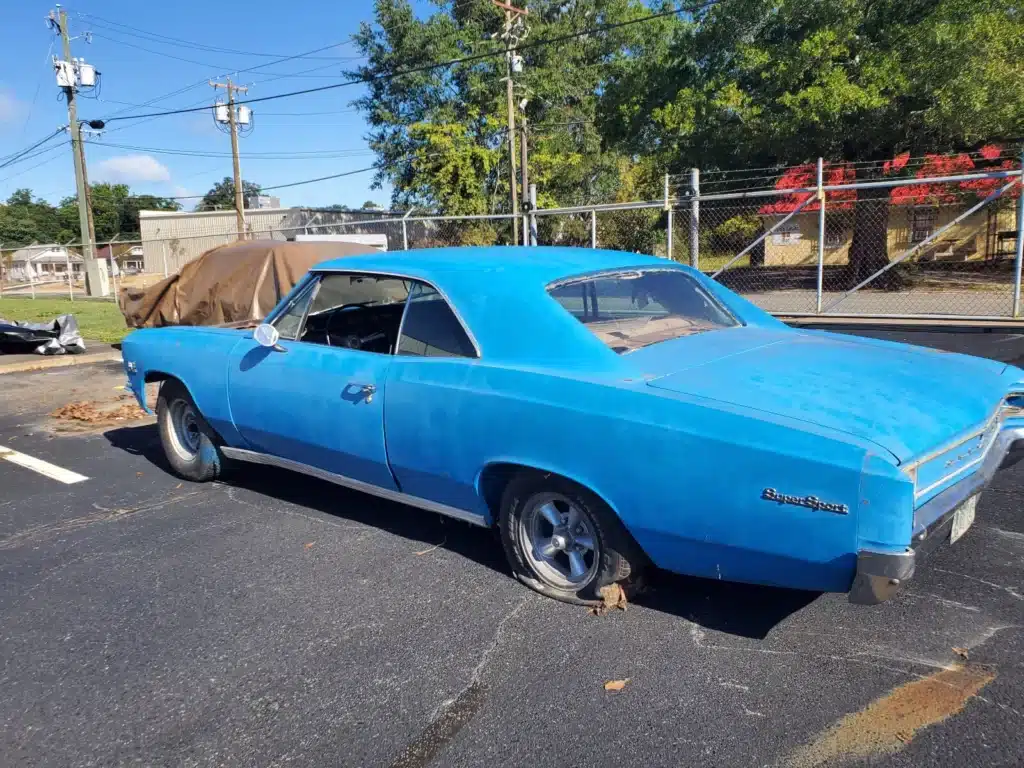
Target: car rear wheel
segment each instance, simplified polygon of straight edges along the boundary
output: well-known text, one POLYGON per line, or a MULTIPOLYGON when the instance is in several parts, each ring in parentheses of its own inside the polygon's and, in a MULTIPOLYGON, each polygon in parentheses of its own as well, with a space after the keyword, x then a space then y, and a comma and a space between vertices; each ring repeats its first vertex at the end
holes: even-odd
POLYGON ((636 547, 613 511, 595 495, 577 485, 557 476, 541 473, 527 472, 514 477, 503 493, 500 514, 500 532, 506 555, 516 577, 537 592, 562 601, 580 604, 591 604, 599 600, 601 587, 626 580, 640 568, 640 558, 634 554, 636 547))
POLYGON ((158 427, 164 451, 169 463, 176 473, 189 480, 199 482, 215 479, 220 473, 222 459, 216 440, 216 436, 203 417, 185 387, 177 380, 167 380, 162 384, 157 405, 158 427))

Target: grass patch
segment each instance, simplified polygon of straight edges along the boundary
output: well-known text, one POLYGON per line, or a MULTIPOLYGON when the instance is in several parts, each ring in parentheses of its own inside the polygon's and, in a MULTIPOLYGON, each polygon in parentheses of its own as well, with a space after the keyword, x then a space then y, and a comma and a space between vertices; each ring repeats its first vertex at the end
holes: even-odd
POLYGON ((63 314, 74 314, 83 338, 111 343, 121 341, 132 329, 127 328, 124 318, 114 301, 85 300, 71 301, 67 299, 49 298, 45 299, 13 298, 0 298, 0 318, 25 322, 45 322, 63 314))
MULTIPOLYGON (((699 256, 699 262, 700 270, 707 273, 712 273, 725 266, 736 254, 712 254, 706 255, 702 253, 699 256)), ((750 265, 750 259, 749 254, 746 254, 729 266, 729 269, 741 267, 746 267, 750 265)))

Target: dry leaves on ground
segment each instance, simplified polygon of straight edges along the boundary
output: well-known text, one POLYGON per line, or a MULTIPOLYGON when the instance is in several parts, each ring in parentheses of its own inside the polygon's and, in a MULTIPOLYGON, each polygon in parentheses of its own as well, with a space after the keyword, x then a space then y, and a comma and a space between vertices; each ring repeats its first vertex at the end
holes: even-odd
POLYGON ((616 583, 601 588, 599 592, 601 599, 601 603, 590 608, 589 611, 593 616, 602 616, 615 609, 625 611, 627 607, 628 603, 625 593, 620 584, 616 583))
POLYGON ((50 416, 67 427, 92 429, 92 428, 115 425, 127 421, 132 421, 146 418, 147 414, 135 403, 107 404, 98 404, 92 401, 75 401, 67 404, 51 412, 50 416))
POLYGON ((627 685, 631 678, 624 678, 626 679, 610 680, 604 683, 604 691, 620 691, 627 685))
POLYGON ((312 541, 304 544, 304 549, 308 550, 312 548, 314 546, 315 542, 316 541, 312 541))
POLYGON ((955 654, 965 660, 969 659, 969 652, 967 648, 953 647, 952 650, 955 654))

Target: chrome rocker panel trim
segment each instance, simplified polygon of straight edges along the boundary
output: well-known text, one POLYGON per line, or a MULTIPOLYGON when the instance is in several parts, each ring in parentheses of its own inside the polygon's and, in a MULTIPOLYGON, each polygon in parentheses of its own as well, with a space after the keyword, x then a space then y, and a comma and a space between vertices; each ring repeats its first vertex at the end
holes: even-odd
POLYGON ((1024 428, 1014 427, 1001 430, 985 456, 983 464, 976 472, 945 490, 915 510, 922 518, 933 520, 924 530, 914 530, 910 547, 903 552, 893 553, 859 550, 856 573, 849 594, 850 603, 872 605, 888 600, 894 595, 901 584, 913 576, 917 561, 948 541, 955 512, 964 502, 984 489, 990 482, 998 469, 1015 463, 1024 457, 1024 428))
POLYGON ((446 516, 486 528, 488 523, 484 516, 464 510, 397 491, 382 488, 368 483, 295 461, 260 452, 224 446, 220 449, 226 458, 257 464, 274 466, 314 477, 351 489, 446 516))

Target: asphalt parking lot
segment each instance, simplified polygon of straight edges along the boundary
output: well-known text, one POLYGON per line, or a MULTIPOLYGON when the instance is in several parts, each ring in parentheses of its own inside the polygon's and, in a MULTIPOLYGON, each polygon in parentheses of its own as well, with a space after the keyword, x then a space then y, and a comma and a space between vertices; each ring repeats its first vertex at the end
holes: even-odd
MULTIPOLYGON (((1022 765, 1024 751, 1024 463, 1003 472, 982 496, 975 525, 956 546, 937 551, 896 599, 878 607, 851 606, 846 598, 658 575, 627 611, 601 617, 539 597, 510 578, 497 541, 486 531, 269 468, 234 467, 222 482, 195 486, 168 473, 153 424, 134 421, 57 434, 48 412, 72 399, 114 398, 123 378, 118 366, 98 365, 0 377, 0 445, 88 478, 71 485, 10 461, 0 461, 0 765, 319 766, 791 766, 846 765, 927 766, 1022 765), (607 681, 626 681, 617 692, 604 689, 607 681)), ((1024 362, 1024 335, 877 332, 872 334, 1010 361, 1024 362)))

